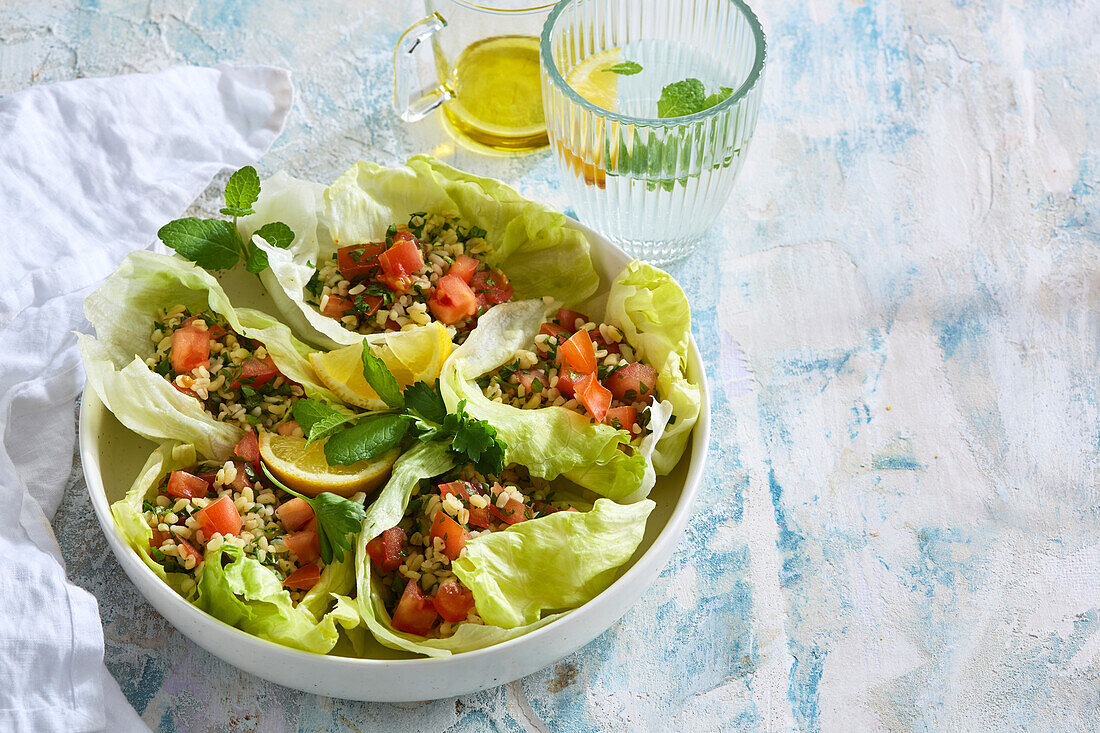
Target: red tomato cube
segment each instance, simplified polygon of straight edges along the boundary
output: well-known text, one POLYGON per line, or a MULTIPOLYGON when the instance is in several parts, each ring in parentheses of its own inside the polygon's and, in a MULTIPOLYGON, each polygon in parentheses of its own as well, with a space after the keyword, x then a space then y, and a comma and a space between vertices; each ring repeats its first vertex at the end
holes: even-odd
POLYGON ((455 275, 462 279, 465 283, 470 283, 479 265, 478 260, 464 254, 458 256, 454 263, 449 269, 448 274, 455 275))
POLYGON ((446 324, 454 324, 466 318, 474 315, 477 311, 477 299, 472 288, 457 275, 449 274, 440 278, 433 294, 429 300, 428 305, 436 319, 446 324))
MULTIPOLYGON (((468 504, 470 497, 480 493, 477 487, 469 482, 463 481, 455 481, 438 485, 442 497, 453 494, 468 504)), ((493 525, 488 507, 479 508, 471 504, 468 506, 469 512, 469 524, 482 528, 488 528, 493 525)))
POLYGON ((469 611, 476 606, 472 592, 456 580, 451 579, 440 585, 432 601, 435 609, 444 620, 453 623, 463 621, 468 617, 469 611))
POLYGON ((411 286, 412 276, 424 267, 423 256, 414 236, 407 232, 399 232, 394 238, 394 244, 379 255, 378 260, 383 274, 380 279, 391 289, 401 291, 407 290, 411 286))
POLYGON ((190 499, 205 497, 211 485, 202 477, 180 470, 171 472, 167 486, 167 493, 173 496, 190 499))
POLYGON ((235 389, 245 384, 257 389, 281 374, 269 354, 262 360, 250 356, 245 359, 240 368, 240 372, 231 383, 230 387, 235 389))
POLYGON ((276 510, 276 514, 288 531, 293 532, 299 530, 314 519, 314 510, 308 502, 300 498, 296 497, 280 505, 276 510))
POLYGON ((369 541, 366 546, 367 553, 376 566, 384 572, 390 572, 396 570, 404 563, 406 555, 404 548, 406 537, 405 531, 399 527, 394 527, 386 530, 381 534, 369 541))
POLYGON ((471 280, 470 284, 476 294, 476 299, 478 308, 486 309, 494 305, 506 302, 514 296, 514 290, 505 274, 498 270, 493 269, 476 273, 471 280))
POLYGON ((234 504, 228 497, 223 496, 193 514, 208 539, 215 533, 219 533, 226 537, 238 534, 243 524, 240 514, 234 504))
POLYGON ((339 271, 344 278, 351 280, 357 277, 368 274, 378 266, 377 257, 386 249, 385 245, 379 244, 366 243, 349 245, 337 249, 337 263, 339 271))
POLYGON ((409 580, 394 612, 392 618, 392 626, 399 631, 423 636, 429 632, 438 620, 439 616, 430 598, 423 593, 415 580, 409 580))
POLYGON ((297 556, 300 563, 312 562, 320 557, 320 546, 319 535, 316 528, 316 517, 307 523, 304 529, 287 535, 283 539, 285 545, 297 556))
POLYGON ((186 374, 200 366, 209 366, 210 337, 206 331, 191 325, 175 330, 171 336, 171 364, 173 371, 177 374, 186 374))
POLYGON ((320 570, 315 561, 301 566, 283 580, 283 586, 291 589, 308 590, 315 586, 320 580, 320 570))
POLYGON ((605 415, 604 422, 617 428, 625 430, 633 436, 633 429, 637 422, 637 409, 632 405, 625 405, 627 406, 616 407, 608 409, 605 415))
POLYGON ((452 561, 458 558, 466 544, 467 534, 461 525, 444 511, 440 510, 435 515, 429 535, 431 539, 440 538, 444 544, 444 552, 452 561))
POLYGON ((606 385, 617 400, 630 403, 641 401, 650 403, 656 395, 656 390, 658 374, 657 370, 640 362, 634 362, 612 372, 604 381, 606 385))
POLYGON ((260 462, 260 455, 257 434, 253 431, 248 431, 237 444, 234 449, 234 456, 250 463, 258 470, 260 462))
POLYGON ((579 312, 561 307, 557 312, 556 320, 561 327, 570 333, 572 333, 579 329, 590 320, 587 316, 579 312))

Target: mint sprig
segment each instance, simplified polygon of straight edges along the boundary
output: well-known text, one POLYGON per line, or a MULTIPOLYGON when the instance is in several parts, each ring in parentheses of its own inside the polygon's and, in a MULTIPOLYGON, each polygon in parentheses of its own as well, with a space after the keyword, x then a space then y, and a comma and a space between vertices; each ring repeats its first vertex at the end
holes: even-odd
POLYGON ((307 502, 313 510, 317 523, 321 558, 326 565, 336 560, 342 560, 351 547, 349 536, 358 532, 366 515, 364 507, 360 504, 330 492, 323 492, 312 498, 291 489, 273 476, 265 464, 261 464, 263 472, 272 483, 284 491, 307 502))
MULTIPOLYGON (((219 210, 224 215, 233 217, 233 222, 217 219, 184 218, 171 221, 159 229, 158 236, 164 244, 185 258, 205 269, 214 271, 230 269, 243 260, 248 271, 257 274, 269 268, 267 254, 253 242, 244 242, 237 229, 237 218, 255 213, 253 205, 258 199, 260 188, 259 176, 253 166, 246 166, 232 174, 225 187, 225 206, 219 210)), ((284 249, 292 245, 295 235, 291 228, 283 222, 268 222, 254 233, 273 246, 284 249)))
POLYGON ((621 75, 633 75, 642 71, 643 67, 635 61, 624 61, 616 64, 604 67, 600 70, 621 75))
POLYGON ((323 403, 309 398, 296 401, 292 409, 293 415, 307 437, 307 444, 323 439, 326 459, 330 465, 346 465, 372 459, 398 445, 410 434, 422 442, 437 441, 446 443, 461 461, 473 463, 483 474, 498 474, 503 468, 506 446, 492 425, 465 413, 465 399, 459 403, 454 412, 449 412, 441 394, 438 380, 433 384, 418 381, 402 390, 382 359, 374 356, 364 343, 362 358, 365 379, 391 409, 352 415, 342 413, 323 403))
POLYGON ((707 96, 703 83, 699 79, 693 78, 688 78, 665 86, 658 101, 658 118, 669 118, 690 115, 713 107, 730 96, 734 92, 730 87, 720 87, 718 91, 707 96))

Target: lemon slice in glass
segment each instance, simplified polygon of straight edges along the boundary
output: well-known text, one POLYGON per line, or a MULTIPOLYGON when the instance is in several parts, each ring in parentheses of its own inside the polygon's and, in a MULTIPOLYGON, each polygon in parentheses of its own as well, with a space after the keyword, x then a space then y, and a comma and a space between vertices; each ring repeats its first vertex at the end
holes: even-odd
POLYGON ((275 477, 294 490, 311 497, 326 491, 349 498, 358 491, 369 491, 381 485, 389 476, 393 465, 401 451, 396 447, 368 461, 360 461, 350 465, 329 465, 324 454, 324 441, 315 442, 306 447, 306 438, 282 435, 261 431, 259 435, 259 446, 261 459, 275 477))
POLYGON ((619 75, 605 69, 620 62, 622 58, 622 50, 617 48, 604 51, 586 58, 570 70, 565 80, 568 85, 588 101, 609 111, 617 111, 619 75))
MULTIPOLYGON (((441 323, 434 322, 426 326, 412 330, 385 334, 372 345, 371 352, 383 360, 402 388, 406 387, 416 381, 432 383, 439 377, 443 364, 454 348, 449 333, 441 323)), ((361 357, 362 345, 351 345, 334 351, 313 353, 308 356, 321 382, 346 403, 369 409, 383 409, 387 407, 365 379, 361 357)))

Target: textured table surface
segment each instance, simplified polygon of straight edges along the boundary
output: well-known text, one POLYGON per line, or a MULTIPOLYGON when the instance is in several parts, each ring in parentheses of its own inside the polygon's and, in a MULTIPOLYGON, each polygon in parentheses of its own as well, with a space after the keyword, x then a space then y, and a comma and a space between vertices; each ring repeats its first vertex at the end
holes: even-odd
MULTIPOLYGON (((458 699, 403 705, 362 704, 299 694, 244 674, 192 645, 143 602, 114 560, 91 516, 78 463, 55 523, 72 579, 99 597, 109 668, 151 728, 167 730, 694 730, 1100 730, 1100 502, 1097 491, 1100 175, 1100 7, 1096 2, 775 0, 757 5, 770 43, 761 123, 736 191, 700 253, 672 268, 694 304, 695 331, 715 388, 710 471, 690 526, 663 575, 621 622, 574 656, 514 684, 458 699)), ((518 158, 481 157, 453 144, 434 118, 413 126, 399 123, 389 109, 391 47, 418 3, 59 0, 49 3, 0 3, 0 94, 48 81, 220 62, 277 64, 294 70, 298 97, 288 128, 259 166, 329 181, 357 157, 390 164, 424 150, 565 208, 553 163, 546 152, 518 158)))

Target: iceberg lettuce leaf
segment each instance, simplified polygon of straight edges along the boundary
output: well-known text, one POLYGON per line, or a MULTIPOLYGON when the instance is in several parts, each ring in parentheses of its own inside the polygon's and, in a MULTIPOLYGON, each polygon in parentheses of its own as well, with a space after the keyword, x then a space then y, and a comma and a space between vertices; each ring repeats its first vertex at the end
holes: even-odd
POLYGON ((422 443, 415 446, 397 461, 390 479, 375 501, 368 509, 355 559, 357 602, 360 615, 373 636, 385 646, 434 657, 439 657, 489 646, 519 636, 554 620, 562 614, 552 615, 522 627, 507 629, 474 624, 461 624, 452 637, 441 639, 427 639, 393 629, 378 580, 372 577, 370 560, 365 550, 366 540, 397 524, 403 517, 414 487, 422 479, 439 475, 453 467, 453 460, 444 445, 436 443, 422 443))
POLYGON ((688 375, 688 355, 691 319, 689 305, 681 288, 670 275, 655 267, 635 260, 628 264, 611 285, 607 303, 607 317, 622 329, 626 340, 635 347, 638 357, 658 370, 657 393, 661 400, 670 403, 675 421, 667 425, 652 449, 652 462, 657 475, 664 475, 671 471, 683 455, 690 433, 698 418, 702 397, 701 386, 688 375))
POLYGON ((505 531, 483 534, 468 540, 464 554, 452 563, 453 572, 473 592, 478 613, 486 623, 505 628, 514 628, 537 622, 543 611, 574 608, 590 600, 608 587, 618 574, 620 566, 633 555, 642 538, 647 518, 656 505, 648 499, 629 504, 617 504, 607 499, 598 499, 588 513, 563 511, 513 525, 505 531))
POLYGON ((255 214, 238 222, 242 236, 249 237, 265 223, 275 220, 298 222, 303 231, 286 251, 259 243, 268 255, 270 269, 260 275, 280 310, 301 337, 326 348, 360 343, 362 336, 349 331, 305 302, 305 289, 317 264, 327 262, 339 246, 370 241, 382 241, 390 224, 405 225, 413 212, 459 216, 469 225, 486 229, 486 262, 506 272, 519 298, 551 296, 565 304, 579 303, 594 293, 599 283, 584 234, 570 225, 567 217, 542 204, 531 202, 497 180, 468 175, 426 156, 413 156, 404 167, 387 168, 360 160, 328 187, 318 202, 316 185, 280 174, 263 183, 255 214))
POLYGON ((572 481, 601 495, 617 500, 637 492, 646 478, 646 458, 639 453, 629 456, 617 447, 628 440, 627 434, 608 425, 593 423, 585 416, 559 406, 526 410, 492 401, 485 396, 476 381, 479 377, 514 360, 517 350, 530 348, 549 309, 541 300, 511 301, 495 307, 483 315, 463 345, 455 350, 444 365, 440 380, 441 391, 448 408, 453 411, 461 400, 465 400, 467 413, 492 424, 507 446, 505 462, 525 465, 533 475, 551 479, 563 474, 572 481))
POLYGON ((148 252, 134 252, 120 266, 85 302, 85 314, 96 330, 96 337, 77 335, 89 383, 119 421, 142 436, 155 440, 175 439, 193 443, 203 456, 220 460, 229 457, 243 430, 220 422, 205 412, 198 401, 175 390, 169 381, 154 373, 143 361, 156 351, 150 337, 157 309, 182 304, 193 312, 212 310, 224 318, 235 331, 264 344, 281 373, 303 385, 308 396, 334 404, 340 401, 318 381, 307 358, 311 349, 295 338, 287 326, 256 310, 233 307, 217 280, 204 270, 179 258, 148 252))

